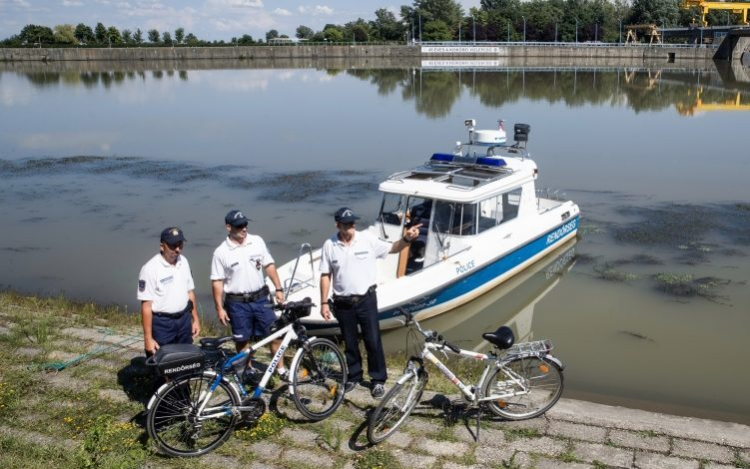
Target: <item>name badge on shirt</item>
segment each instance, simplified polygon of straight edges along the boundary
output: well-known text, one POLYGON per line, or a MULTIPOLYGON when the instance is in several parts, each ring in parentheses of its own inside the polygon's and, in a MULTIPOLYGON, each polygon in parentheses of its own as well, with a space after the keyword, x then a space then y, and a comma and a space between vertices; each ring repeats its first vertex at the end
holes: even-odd
POLYGON ((250 260, 255 262, 255 266, 257 270, 261 270, 262 266, 261 259, 259 258, 250 258, 252 259, 250 260))
POLYGON ((363 259, 367 257, 369 253, 369 251, 360 251, 354 253, 357 259, 363 259))
POLYGON ((171 283, 174 279, 173 275, 162 279, 160 281, 161 284, 166 284, 171 283))
POLYGON ((239 262, 235 262, 230 265, 230 269, 231 269, 239 265, 239 262))

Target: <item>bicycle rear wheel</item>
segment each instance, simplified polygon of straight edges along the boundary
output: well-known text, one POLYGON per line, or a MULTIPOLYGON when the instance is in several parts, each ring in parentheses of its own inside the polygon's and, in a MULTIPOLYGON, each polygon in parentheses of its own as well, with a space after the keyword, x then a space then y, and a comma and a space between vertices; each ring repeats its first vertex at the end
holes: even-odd
POLYGON ((484 390, 484 397, 500 396, 488 402, 490 410, 498 416, 511 420, 519 420, 531 418, 541 415, 554 405, 561 396, 563 389, 563 376, 562 371, 556 363, 536 356, 515 358, 505 365, 506 370, 499 367, 486 383, 484 390))
POLYGON ((408 367, 412 368, 407 379, 401 383, 403 377, 388 391, 370 417, 368 424, 367 436, 370 443, 377 444, 392 435, 403 423, 420 400, 428 379, 428 373, 422 369, 414 367, 408 367))
POLYGON ((198 415, 198 410, 216 377, 212 371, 204 373, 181 377, 171 382, 156 395, 147 417, 147 429, 150 437, 163 452, 171 456, 182 457, 200 456, 213 450, 227 440, 233 431, 237 417, 229 411, 231 407, 240 405, 240 399, 234 389, 226 382, 222 380, 213 392, 202 412, 198 415))
POLYGON ((327 339, 315 338, 308 342, 305 347, 300 348, 289 371, 291 378, 290 394, 298 410, 307 418, 315 421, 324 419, 334 413, 343 401, 347 371, 343 355, 335 344, 327 339))

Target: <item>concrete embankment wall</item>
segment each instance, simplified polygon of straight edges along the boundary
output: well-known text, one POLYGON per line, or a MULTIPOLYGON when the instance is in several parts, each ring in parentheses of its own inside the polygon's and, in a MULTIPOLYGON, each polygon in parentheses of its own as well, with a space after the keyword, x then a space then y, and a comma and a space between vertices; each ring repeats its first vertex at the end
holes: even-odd
POLYGON ((414 62, 417 66, 421 60, 439 59, 482 60, 500 60, 504 63, 522 64, 528 60, 538 66, 553 60, 559 62, 601 61, 626 62, 651 61, 668 63, 704 61, 711 61, 714 49, 695 48, 624 46, 612 46, 596 47, 567 45, 542 47, 517 45, 508 46, 494 45, 491 53, 474 53, 471 46, 435 48, 443 51, 426 52, 428 48, 415 46, 341 45, 330 46, 313 45, 309 46, 202 47, 182 47, 106 48, 95 49, 81 48, 54 48, 50 49, 16 48, 0 48, 0 61, 8 62, 29 61, 55 62, 62 61, 143 61, 242 60, 341 59, 356 61, 365 64, 371 59, 401 62, 414 62))

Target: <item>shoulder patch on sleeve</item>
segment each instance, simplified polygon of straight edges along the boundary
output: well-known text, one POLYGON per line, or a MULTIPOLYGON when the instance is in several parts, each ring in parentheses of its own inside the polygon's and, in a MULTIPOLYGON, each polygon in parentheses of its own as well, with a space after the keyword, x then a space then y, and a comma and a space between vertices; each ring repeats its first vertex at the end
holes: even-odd
POLYGON ((143 280, 139 280, 138 284, 138 288, 139 292, 144 292, 145 290, 146 282, 143 280))

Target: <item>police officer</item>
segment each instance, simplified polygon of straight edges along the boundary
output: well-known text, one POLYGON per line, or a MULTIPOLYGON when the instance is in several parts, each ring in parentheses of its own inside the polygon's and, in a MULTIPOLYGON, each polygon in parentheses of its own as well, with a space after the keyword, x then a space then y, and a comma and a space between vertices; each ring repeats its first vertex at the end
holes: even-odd
POLYGON ((137 297, 140 301, 144 335, 144 346, 147 356, 151 356, 163 345, 177 343, 191 343, 201 330, 198 316, 194 291, 194 283, 188 261, 182 254, 185 240, 182 230, 176 227, 170 227, 162 231, 160 238, 160 252, 148 261, 140 271, 137 297))
POLYGON ((362 359, 359 351, 358 336, 358 325, 361 329, 367 353, 368 371, 372 382, 371 393, 372 397, 378 399, 384 395, 384 384, 387 378, 387 373, 377 314, 378 310, 375 288, 377 273, 376 259, 383 259, 390 253, 399 252, 419 236, 419 225, 415 225, 406 231, 403 238, 393 243, 386 242, 366 231, 356 231, 355 223, 359 218, 350 208, 340 208, 334 216, 338 232, 323 244, 320 266, 321 313, 325 320, 331 320, 331 311, 328 303, 329 289, 333 287, 333 312, 338 322, 345 344, 345 352, 348 368, 348 379, 346 392, 351 391, 363 379, 362 359))
MULTIPOLYGON (((228 236, 214 251, 211 270, 212 291, 219 322, 224 325, 230 322, 237 351, 244 349, 251 337, 267 337, 276 317, 269 303, 269 290, 263 277, 263 269, 275 286, 275 300, 280 303, 284 300, 283 292, 273 259, 263 239, 259 236, 249 234, 247 229, 249 221, 240 210, 232 210, 224 217, 228 236)), ((280 360, 276 370, 283 376, 286 372, 283 360, 280 360)), ((271 351, 275 354, 280 344, 279 340, 271 343, 271 351)))

